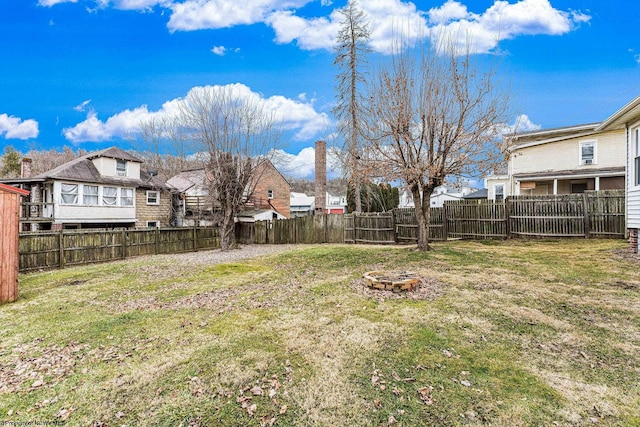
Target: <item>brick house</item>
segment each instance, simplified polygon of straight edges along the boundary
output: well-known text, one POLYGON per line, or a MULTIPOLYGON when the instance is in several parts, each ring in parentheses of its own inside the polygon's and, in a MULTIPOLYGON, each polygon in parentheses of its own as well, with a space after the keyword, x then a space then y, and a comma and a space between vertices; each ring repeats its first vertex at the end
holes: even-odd
MULTIPOLYGON (((204 168, 184 171, 168 180, 167 185, 175 192, 174 211, 175 217, 174 221, 177 226, 210 225, 216 225, 217 200, 209 194, 209 186, 206 172, 204 168)), ((246 201, 245 208, 238 216, 238 220, 245 222, 253 222, 257 220, 281 218, 290 218, 290 185, 283 176, 270 161, 266 160, 258 165, 255 175, 255 183, 250 196, 246 201)))

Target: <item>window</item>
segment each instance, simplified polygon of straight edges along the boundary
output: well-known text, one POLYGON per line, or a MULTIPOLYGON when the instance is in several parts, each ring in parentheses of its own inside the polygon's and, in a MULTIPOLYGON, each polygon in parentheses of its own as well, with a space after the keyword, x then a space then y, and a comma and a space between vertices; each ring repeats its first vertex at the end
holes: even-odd
POLYGON ((147 205, 159 205, 160 203, 159 199, 160 195, 158 191, 147 191, 146 193, 147 201, 147 205))
POLYGON ((585 165, 596 164, 596 145, 595 141, 588 141, 586 142, 580 142, 580 164, 585 165))
POLYGON ((83 188, 83 205, 98 205, 98 186, 84 185, 83 188))
POLYGON ((63 183, 61 187, 61 196, 63 204, 78 204, 78 190, 79 186, 76 184, 65 184, 63 183))
POLYGON ((123 206, 133 206, 134 203, 133 194, 134 196, 133 189, 129 188, 122 188, 121 191, 120 198, 121 200, 120 205, 123 206))
POLYGON ((103 205, 110 206, 115 206, 117 202, 117 188, 113 187, 105 187, 103 188, 103 192, 102 199, 103 205))
POLYGON ((126 161, 124 160, 116 159, 116 175, 121 176, 126 176, 126 161))
POLYGON ((267 191, 268 199, 273 199, 274 195, 273 189, 272 191, 271 189, 267 191))
POLYGON ((147 221, 147 227, 151 228, 155 228, 159 227, 159 222, 157 221, 147 221))
POLYGON ((495 200, 498 201, 504 200, 504 184, 498 184, 494 185, 495 200))
POLYGON ((636 186, 640 185, 640 127, 635 130, 635 141, 634 147, 635 149, 634 156, 635 182, 636 186))

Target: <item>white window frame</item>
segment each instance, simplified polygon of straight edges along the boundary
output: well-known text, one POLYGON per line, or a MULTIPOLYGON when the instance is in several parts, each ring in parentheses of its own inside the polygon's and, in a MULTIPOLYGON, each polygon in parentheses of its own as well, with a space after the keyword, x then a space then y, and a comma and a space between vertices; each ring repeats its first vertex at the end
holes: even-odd
POLYGON ((640 127, 634 128, 633 137, 634 138, 633 145, 633 151, 632 156, 633 154, 634 184, 636 187, 640 186, 640 127))
POLYGON ((155 190, 148 190, 146 193, 146 200, 147 205, 160 205, 160 192, 155 190), (155 193, 155 202, 150 201, 150 196, 155 193))
POLYGON ((79 191, 80 185, 76 184, 68 183, 61 183, 60 194, 61 204, 68 205, 79 205, 79 191), (75 201, 69 202, 65 200, 65 196, 70 197, 75 197, 75 201), (74 191, 70 191, 72 187, 74 191), (65 192, 65 185, 67 190, 65 192))
POLYGON ((147 228, 159 228, 160 226, 160 221, 154 220, 156 221, 146 221, 146 224, 147 228))
POLYGON ((98 206, 100 198, 99 195, 99 185, 89 185, 85 184, 83 187, 83 205, 88 206, 98 206), (95 193, 88 191, 88 188, 95 189, 95 193), (90 196, 94 200, 92 201, 87 200, 90 196))
POLYGON ((494 184, 493 189, 494 196, 494 200, 496 201, 500 200, 501 201, 505 200, 505 189, 506 187, 504 183, 499 183, 501 184, 494 184), (498 199, 498 192, 497 190, 500 186, 502 189, 501 193, 501 197, 502 198, 498 199))
POLYGON ((116 187, 104 186, 106 187, 102 187, 101 197, 103 206, 117 206, 118 200, 118 188, 116 187), (105 194, 107 189, 114 189, 116 190, 115 194, 111 195, 111 194, 107 195, 105 194), (109 200, 109 202, 106 201, 109 200))
POLYGON ((268 199, 273 199, 274 197, 274 190, 270 189, 268 190, 267 191, 267 195, 268 199))
POLYGON ((125 206, 130 207, 134 206, 135 194, 135 192, 133 188, 120 188, 120 206, 125 206))
POLYGON ((127 164, 126 160, 118 159, 116 159, 116 175, 119 176, 127 176, 127 164), (118 166, 122 165, 122 167, 118 166))
POLYGON ((597 164, 597 140, 586 140, 584 141, 580 141, 579 146, 579 165, 593 165, 597 164), (583 159, 583 148, 590 145, 593 146, 593 156, 590 163, 583 159))

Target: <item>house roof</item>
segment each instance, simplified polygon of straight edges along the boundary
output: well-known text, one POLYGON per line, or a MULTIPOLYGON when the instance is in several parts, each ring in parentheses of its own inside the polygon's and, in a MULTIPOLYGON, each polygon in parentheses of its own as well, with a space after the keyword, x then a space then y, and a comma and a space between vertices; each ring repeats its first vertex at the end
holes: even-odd
POLYGON ((142 163, 141 159, 129 154, 117 147, 111 147, 106 149, 90 153, 72 160, 46 172, 36 175, 31 178, 24 178, 21 182, 35 182, 50 179, 64 180, 95 183, 121 185, 127 185, 139 187, 154 187, 165 188, 164 184, 156 178, 149 175, 145 172, 141 172, 141 179, 115 176, 104 176, 99 173, 92 160, 101 157, 105 157, 142 163))
POLYGON ((608 118, 599 125, 596 130, 602 131, 603 130, 609 130, 624 127, 627 123, 638 120, 640 117, 640 96, 638 96, 608 118))
POLYGON ((586 124, 538 130, 506 135, 504 136, 512 139, 514 143, 512 147, 510 147, 510 151, 521 148, 549 143, 564 139, 568 137, 580 137, 590 135, 597 133, 596 129, 601 125, 598 123, 586 124))
POLYGON ((184 192, 195 186, 199 185, 203 185, 205 182, 205 169, 195 169, 193 170, 184 171, 175 176, 171 178, 167 181, 167 185, 179 192, 184 192))
POLYGON ((484 188, 476 191, 472 193, 466 195, 461 198, 465 199, 487 199, 488 197, 488 189, 484 188))
POLYGON ((18 194, 22 196, 26 196, 30 194, 31 193, 27 190, 22 189, 15 187, 6 184, 0 183, 0 191, 3 191, 18 194))

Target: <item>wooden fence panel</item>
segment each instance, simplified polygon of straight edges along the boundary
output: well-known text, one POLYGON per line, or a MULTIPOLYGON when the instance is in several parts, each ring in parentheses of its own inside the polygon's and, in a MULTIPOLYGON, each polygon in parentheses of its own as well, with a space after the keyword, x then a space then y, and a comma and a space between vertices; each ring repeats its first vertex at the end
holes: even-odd
POLYGON ((344 229, 344 243, 355 243, 355 214, 344 214, 344 221, 343 225, 344 229))
POLYGON ((127 242, 127 257, 157 254, 157 249, 156 242, 158 230, 154 228, 150 228, 146 229, 127 230, 126 232, 128 241, 127 242))
POLYGON ((344 227, 345 215, 341 214, 332 214, 328 215, 324 215, 325 225, 325 237, 326 243, 343 243, 345 238, 344 227))
POLYGON ((445 202, 444 208, 447 222, 447 236, 452 238, 473 239, 503 239, 508 237, 507 230, 505 204, 502 202, 467 200, 445 202))
POLYGON ((625 201, 625 194, 624 190, 609 190, 605 191, 589 191, 585 192, 587 199, 587 209, 589 213, 589 223, 590 227, 589 232, 591 236, 603 238, 625 238, 626 234, 625 201))
POLYGON ((60 250, 59 245, 60 239, 59 232, 30 232, 26 233, 20 233, 19 240, 19 270, 23 272, 44 269, 57 268, 60 264, 60 250))
POLYGON ((510 206, 509 226, 511 235, 534 237, 585 237, 588 230, 586 226, 588 219, 585 209, 585 197, 581 194, 576 195, 536 196, 514 196, 509 198, 507 202, 510 206))
POLYGON ((383 213, 372 213, 356 215, 354 219, 355 231, 355 243, 361 243, 388 244, 392 244, 396 243, 395 236, 394 216, 392 212, 385 212, 383 213))
POLYGON ((63 246, 61 250, 63 253, 63 266, 72 266, 98 262, 103 262, 118 259, 122 259, 126 257, 125 249, 126 237, 125 232, 120 230, 90 231, 91 232, 74 230, 61 233, 63 236, 63 246))

